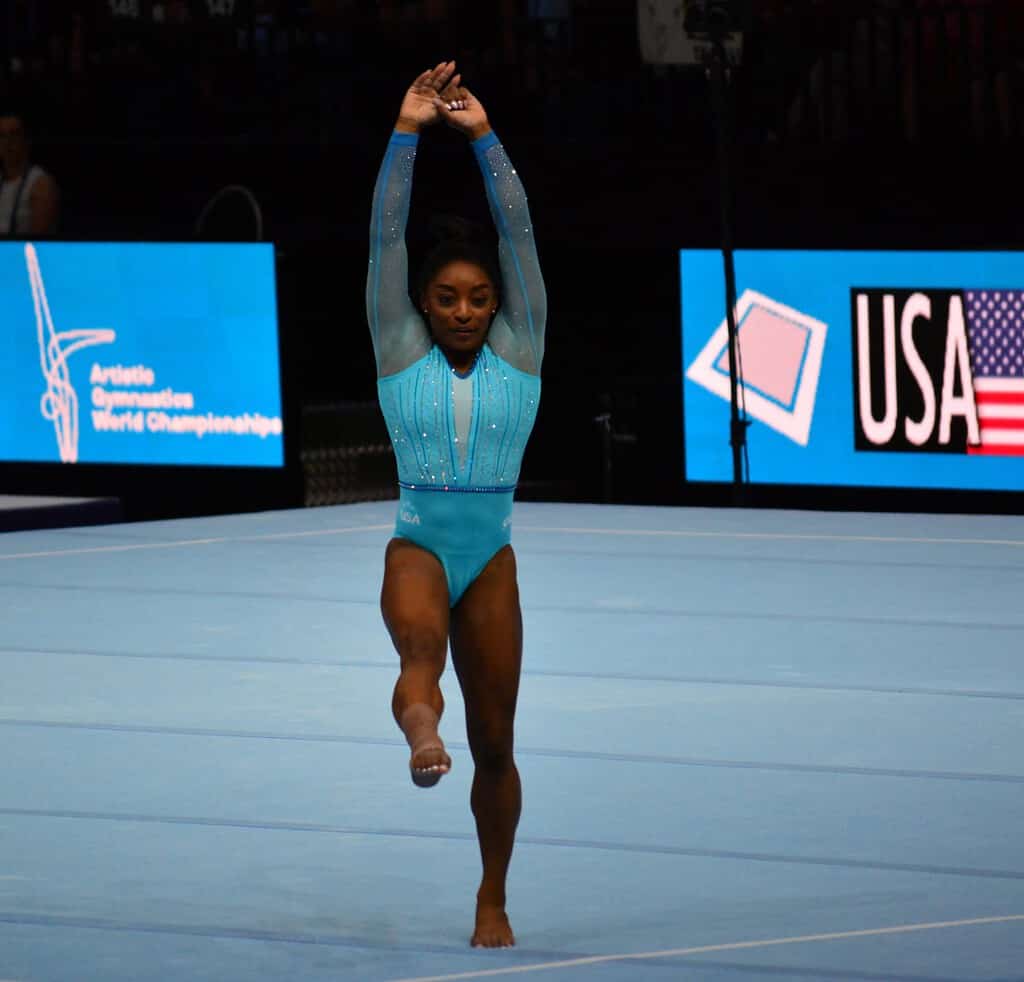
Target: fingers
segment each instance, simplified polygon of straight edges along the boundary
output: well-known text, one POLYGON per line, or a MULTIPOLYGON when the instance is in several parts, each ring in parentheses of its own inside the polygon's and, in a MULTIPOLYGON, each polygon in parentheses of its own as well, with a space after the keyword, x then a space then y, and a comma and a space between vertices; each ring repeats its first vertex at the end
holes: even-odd
POLYGON ((433 69, 426 73, 427 77, 427 84, 436 91, 440 92, 448 85, 455 69, 455 61, 449 62, 441 62, 433 69))
POLYGON ((467 109, 467 103, 465 100, 456 98, 446 99, 438 97, 434 101, 434 105, 447 116, 453 113, 467 109))
POLYGON ((474 96, 466 87, 460 86, 454 96, 455 101, 460 103, 459 109, 467 109, 475 107, 477 103, 474 96))
POLYGON ((440 93, 440 97, 445 101, 449 101, 458 97, 459 87, 461 79, 461 74, 456 74, 440 93))
POLYGON ((434 88, 434 94, 430 101, 439 117, 449 124, 463 130, 467 125, 465 116, 460 120, 456 114, 475 113, 481 108, 469 89, 463 86, 461 73, 455 73, 455 62, 443 62, 420 77, 424 80, 424 89, 434 88))
POLYGON ((446 64, 438 80, 438 89, 440 90, 449 84, 455 71, 455 62, 451 61, 446 64))
POLYGON ((437 91, 444 86, 444 82, 439 81, 442 77, 450 65, 454 68, 454 63, 441 62, 436 66, 421 73, 413 82, 411 88, 420 91, 431 89, 437 91))
POLYGON ((425 89, 432 89, 439 94, 441 100, 450 111, 465 110, 473 98, 468 89, 461 86, 462 78, 461 73, 455 74, 455 61, 439 62, 435 67, 424 72, 415 80, 414 87, 425 89))
POLYGON ((463 111, 469 108, 471 97, 469 90, 461 86, 461 74, 453 77, 450 82, 446 85, 432 101, 435 107, 447 114, 454 112, 463 111))
POLYGON ((457 111, 466 110, 469 106, 471 97, 468 89, 460 86, 454 86, 447 101, 450 110, 457 111))
POLYGON ((447 85, 440 93, 440 97, 442 101, 447 102, 459 98, 459 87, 461 79, 461 74, 456 74, 447 85))

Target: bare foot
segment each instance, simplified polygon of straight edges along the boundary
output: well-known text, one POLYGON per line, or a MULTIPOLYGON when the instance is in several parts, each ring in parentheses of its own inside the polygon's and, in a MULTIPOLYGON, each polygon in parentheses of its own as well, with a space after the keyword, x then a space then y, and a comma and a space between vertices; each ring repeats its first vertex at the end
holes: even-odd
POLYGON ((410 770, 413 782, 420 787, 432 787, 451 769, 451 761, 438 734, 438 715, 430 706, 420 703, 408 707, 403 713, 399 722, 411 749, 410 770))
POLYGON ((451 767, 451 759, 438 739, 435 744, 418 748, 412 755, 410 762, 410 767, 413 781, 420 787, 430 787, 437 783, 441 777, 449 772, 451 767))
POLYGON ((515 945, 515 939, 507 916, 503 906, 485 904, 478 902, 476 914, 476 922, 475 929, 471 942, 472 946, 493 947, 510 947, 515 945))

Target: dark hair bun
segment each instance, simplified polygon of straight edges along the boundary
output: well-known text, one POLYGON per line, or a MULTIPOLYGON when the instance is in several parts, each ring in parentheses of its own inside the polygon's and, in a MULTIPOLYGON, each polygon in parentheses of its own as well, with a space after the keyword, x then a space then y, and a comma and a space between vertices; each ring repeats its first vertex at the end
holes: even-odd
POLYGON ((429 222, 429 232, 435 244, 450 243, 460 243, 468 245, 479 245, 486 242, 486 236, 482 227, 474 222, 457 215, 437 214, 432 217, 429 222))

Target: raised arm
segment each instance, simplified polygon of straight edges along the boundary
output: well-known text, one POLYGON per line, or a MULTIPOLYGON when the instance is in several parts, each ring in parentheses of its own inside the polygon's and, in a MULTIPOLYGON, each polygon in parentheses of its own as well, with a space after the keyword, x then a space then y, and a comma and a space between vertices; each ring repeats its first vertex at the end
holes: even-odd
POLYGON ((394 374, 409 366, 429 350, 431 343, 427 329, 412 303, 408 291, 408 259, 405 236, 411 198, 412 179, 420 129, 437 121, 439 115, 433 101, 452 79, 455 64, 445 62, 419 76, 406 93, 376 180, 371 215, 368 270, 366 288, 366 309, 379 377, 394 374))
POLYGON ((379 378, 399 372, 422 356, 430 347, 426 329, 411 301, 408 291, 408 262, 405 234, 409 210, 412 175, 417 145, 417 136, 396 131, 389 141, 375 186, 370 229, 369 259, 366 290, 366 308, 379 378))
POLYGON ((504 149, 491 129, 482 106, 464 87, 457 90, 458 103, 453 111, 451 103, 437 102, 439 111, 446 121, 472 139, 472 147, 482 173, 490 209, 499 237, 499 256, 502 278, 501 308, 491 327, 488 342, 494 351, 515 367, 525 372, 539 375, 543 356, 547 309, 546 291, 536 248, 525 189, 504 149))

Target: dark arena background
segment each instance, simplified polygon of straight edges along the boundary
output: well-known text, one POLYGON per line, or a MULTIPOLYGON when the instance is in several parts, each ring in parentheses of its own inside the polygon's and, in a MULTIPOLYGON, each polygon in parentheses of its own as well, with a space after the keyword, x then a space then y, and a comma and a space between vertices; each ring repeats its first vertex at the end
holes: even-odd
MULTIPOLYGON (((360 500, 393 494, 393 464, 379 412, 363 302, 371 187, 409 73, 451 55, 481 98, 526 183, 549 295, 550 323, 541 414, 522 469, 521 499, 672 504, 733 502, 731 481, 687 481, 681 361, 679 249, 722 247, 722 186, 713 91, 696 53, 673 41, 682 5, 656 2, 299 2, 6 1, 0 38, 5 100, 32 111, 35 158, 58 180, 62 199, 59 240, 90 242, 185 242, 263 238, 274 249, 287 459, 284 472, 78 464, 59 468, 3 454, 0 473, 7 492, 117 497, 126 519, 360 500)), ((789 2, 753 2, 727 95, 733 245, 738 249, 1014 250, 1019 244, 1016 161, 1022 138, 1019 10, 1011 3, 789 2)), ((850 490, 858 480, 766 480, 754 447, 744 501, 805 506, 1018 510, 1020 477, 965 497, 955 476, 946 487, 850 490)), ((440 128, 424 136, 409 232, 413 262, 431 214, 450 211, 489 220, 474 164, 457 133, 440 128)), ((13 307, 3 321, 15 332, 13 307)), ((727 418, 718 435, 729 445, 727 418)))
MULTIPOLYGON (((0 0, 0 982, 339 982, 430 982, 527 974, 540 980, 1023 982, 1024 978, 1024 605, 1024 0, 0 0), (366 294, 375 181, 390 140, 404 94, 420 72, 453 58, 501 141, 525 188, 548 299, 542 397, 519 477, 512 528, 517 567, 492 563, 514 604, 488 606, 476 690, 445 654, 492 580, 480 573, 431 639, 447 707, 439 730, 453 764, 438 788, 422 792, 393 695, 401 664, 381 619, 385 553, 399 517, 411 540, 428 487, 402 484, 389 435, 379 404, 366 294), (514 949, 470 947, 479 858, 469 782, 510 773, 512 711, 524 805, 507 886, 514 949), (502 726, 463 725, 464 697, 492 705, 518 633, 524 627, 520 696, 502 701, 502 726), (29 232, 27 223, 41 202, 57 202, 57 224, 29 232)), ((407 238, 411 269, 425 257, 438 216, 461 215, 492 228, 484 178, 463 134, 441 124, 420 134, 407 238)), ((483 494, 437 494, 464 533, 483 494)), ((423 595, 407 585, 384 596, 385 611, 423 595)), ((464 424, 452 381, 450 438, 464 424)))

